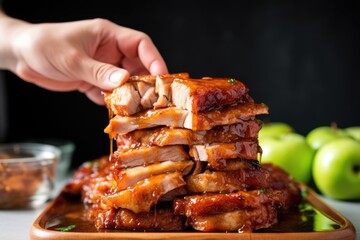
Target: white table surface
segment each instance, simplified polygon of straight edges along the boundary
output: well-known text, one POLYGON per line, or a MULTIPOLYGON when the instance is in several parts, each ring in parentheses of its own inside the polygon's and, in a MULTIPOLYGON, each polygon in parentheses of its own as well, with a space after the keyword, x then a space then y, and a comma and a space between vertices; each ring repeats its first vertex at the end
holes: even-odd
MULTIPOLYGON (((36 219, 41 213, 44 209, 46 205, 34 210, 0 210, 0 240, 23 240, 30 239, 30 229, 33 223, 36 219)), ((360 202, 350 202, 338 201, 326 198, 322 199, 331 207, 336 210, 343 215, 352 222, 355 227, 357 231, 357 240, 360 240, 360 202)), ((57 194, 66 182, 57 184, 56 190, 54 195, 58 195, 57 194)))

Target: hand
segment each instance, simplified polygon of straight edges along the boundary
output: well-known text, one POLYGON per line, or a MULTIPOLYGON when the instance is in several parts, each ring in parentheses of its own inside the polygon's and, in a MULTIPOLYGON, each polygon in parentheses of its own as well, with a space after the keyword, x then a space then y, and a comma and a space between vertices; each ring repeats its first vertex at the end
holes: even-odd
POLYGON ((105 104, 100 90, 110 90, 126 82, 130 75, 137 74, 159 74, 168 73, 165 63, 157 49, 149 37, 144 33, 120 26, 103 19, 95 19, 64 23, 31 24, 19 21, 15 24, 18 28, 12 28, 12 34, 7 36, 10 42, 11 54, 6 55, 11 57, 7 61, 7 68, 23 79, 50 90, 59 91, 67 91, 78 90, 84 93, 93 101, 98 104, 105 104))

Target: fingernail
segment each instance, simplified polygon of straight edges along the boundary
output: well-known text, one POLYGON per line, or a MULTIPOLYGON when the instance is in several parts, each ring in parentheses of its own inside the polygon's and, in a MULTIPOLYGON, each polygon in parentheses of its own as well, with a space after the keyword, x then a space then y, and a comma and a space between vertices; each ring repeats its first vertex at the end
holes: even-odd
POLYGON ((120 71, 116 71, 111 74, 109 79, 110 81, 111 82, 118 85, 120 83, 124 76, 123 72, 120 71))

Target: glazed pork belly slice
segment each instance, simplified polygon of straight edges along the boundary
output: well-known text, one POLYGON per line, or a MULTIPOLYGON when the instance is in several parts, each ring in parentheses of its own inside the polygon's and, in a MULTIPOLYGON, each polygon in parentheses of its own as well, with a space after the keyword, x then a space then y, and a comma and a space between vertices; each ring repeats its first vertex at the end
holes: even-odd
POLYGON ((140 105, 141 100, 141 96, 132 83, 126 83, 119 87, 115 89, 114 89, 112 93, 106 92, 104 94, 104 100, 107 106, 111 113, 128 116, 138 112, 142 110, 141 103, 140 105))
POLYGON ((273 199, 267 195, 268 193, 263 191, 255 190, 249 191, 240 191, 232 193, 216 194, 209 193, 205 194, 192 195, 186 196, 181 199, 176 199, 173 204, 174 213, 188 217, 193 216, 203 216, 216 214, 235 211, 236 210, 257 208, 264 204, 273 203, 273 199))
MULTIPOLYGON (((276 190, 280 190, 281 194, 273 194, 272 198, 276 201, 281 213, 286 213, 290 209, 296 208, 302 200, 300 184, 292 178, 289 174, 279 167, 273 164, 268 163, 266 164, 262 164, 263 169, 269 171, 271 175, 271 179, 269 182, 271 189, 276 190)), ((276 191, 272 192, 276 193, 276 191)))
POLYGON ((215 109, 222 108, 226 106, 235 105, 248 102, 253 102, 253 100, 248 94, 248 88, 241 82, 234 79, 222 78, 214 78, 190 79, 188 74, 184 73, 172 74, 152 76, 148 75, 136 76, 131 77, 128 82, 121 86, 111 92, 105 92, 105 101, 108 107, 114 114, 128 116, 145 109, 167 107, 171 105, 196 113, 201 112, 206 112, 215 109))
POLYGON ((104 99, 108 109, 113 114, 125 116, 129 116, 146 109, 165 107, 170 105, 171 91, 170 86, 174 79, 180 77, 185 79, 190 76, 186 73, 181 73, 177 74, 168 74, 152 76, 153 75, 136 75, 129 78, 128 82, 110 92, 104 92, 104 99))
POLYGON ((244 168, 244 169, 229 171, 211 171, 207 170, 202 173, 194 175, 190 175, 185 178, 186 183, 187 183, 186 187, 190 193, 229 193, 242 190, 258 188, 265 188, 269 187, 269 181, 271 177, 269 172, 260 168, 244 168))
POLYGON ((149 212, 152 206, 156 205, 160 198, 167 193, 186 184, 180 172, 169 173, 156 175, 142 180, 122 191, 113 193, 107 194, 103 197, 103 204, 109 206, 116 208, 124 208, 132 211, 136 213, 143 212, 149 212))
POLYGON ((112 114, 122 115, 125 116, 129 116, 141 111, 144 109, 148 109, 153 108, 153 104, 158 100, 158 96, 155 91, 155 87, 148 83, 140 81, 132 82, 130 81, 115 89, 114 89, 112 93, 108 92, 105 92, 104 97, 105 102, 108 108, 112 114))
POLYGON ((104 209, 108 209, 111 207, 108 205, 104 204, 103 200, 104 194, 109 192, 112 190, 113 186, 113 178, 112 174, 110 174, 106 176, 100 175, 94 175, 83 185, 81 194, 82 202, 87 205, 90 206, 96 206, 100 207, 104 209))
POLYGON ((139 129, 146 129, 160 126, 177 127, 184 127, 184 123, 189 113, 185 110, 181 110, 174 107, 170 107, 168 108, 163 108, 155 110, 149 110, 136 114, 132 116, 122 116, 118 115, 112 118, 107 126, 104 131, 105 133, 109 134, 110 138, 114 138, 118 135, 122 135, 139 129))
POLYGON ((143 147, 131 149, 123 150, 119 149, 112 154, 110 160, 114 165, 115 168, 123 168, 140 166, 144 166, 155 163, 159 162, 170 161, 178 161, 189 160, 190 158, 188 154, 185 150, 183 146, 179 145, 173 145, 175 146, 156 147, 158 146, 147 147, 143 147))
POLYGON ((134 148, 142 146, 152 146, 181 145, 207 144, 217 142, 221 142, 225 143, 237 141, 241 139, 257 139, 259 131, 261 127, 260 123, 256 120, 250 120, 235 124, 222 126, 218 126, 206 131, 194 131, 182 128, 173 128, 163 127, 151 129, 138 130, 122 135, 118 135, 116 139, 117 147, 123 149, 134 148))
POLYGON ((84 185, 88 183, 91 178, 95 178, 99 176, 104 176, 111 175, 111 165, 109 161, 109 156, 107 155, 96 159, 92 161, 85 162, 73 173, 72 177, 68 183, 66 185, 63 190, 66 194, 75 195, 80 195, 82 191, 84 185))
MULTIPOLYGON (((96 204, 101 205, 102 208, 107 209, 109 206, 103 206, 104 201, 101 201, 102 196, 107 194, 111 192, 119 192, 124 190, 130 187, 139 182, 156 175, 167 173, 179 172, 183 175, 187 175, 191 170, 193 165, 193 161, 186 161, 174 162, 168 161, 166 162, 158 163, 149 165, 145 167, 139 167, 129 168, 122 170, 118 171, 114 169, 109 173, 103 173, 101 169, 90 177, 82 187, 83 192, 82 193, 83 202, 87 204, 96 204)), ((184 192, 179 191, 178 193, 173 190, 172 192, 167 198, 174 197, 184 192)))
POLYGON ((180 161, 176 162, 170 161, 166 161, 164 162, 151 164, 147 166, 140 166, 132 168, 129 168, 122 170, 118 173, 114 174, 114 179, 116 184, 115 191, 123 190, 139 181, 143 180, 152 176, 165 173, 178 172, 182 173, 182 175, 187 175, 192 169, 194 162, 192 161, 180 161))
POLYGON ((213 110, 209 112, 195 114, 189 111, 180 109, 175 107, 171 107, 145 111, 131 116, 116 116, 110 120, 109 124, 104 131, 109 134, 111 138, 115 138, 116 136, 128 133, 135 130, 164 126, 175 128, 186 128, 194 131, 203 130, 209 130, 216 126, 223 125, 229 125, 239 123, 245 121, 254 119, 255 115, 268 113, 268 108, 265 104, 247 103, 222 109, 213 110))
POLYGON ((254 102, 248 94, 248 88, 241 82, 234 79, 222 78, 204 78, 202 79, 175 79, 171 86, 172 102, 176 107, 187 110, 194 113, 205 112, 231 105, 236 105, 247 102, 254 102))
MULTIPOLYGON (((195 162, 197 163, 201 163, 205 164, 207 170, 226 171, 243 170, 245 169, 251 171, 251 170, 255 170, 261 168, 261 165, 258 160, 237 159, 236 159, 225 159, 221 161, 219 161, 214 165, 210 165, 209 163, 203 162, 195 162)), ((204 169, 204 165, 202 168, 204 169)))
MULTIPOLYGON (((172 105, 171 98, 172 97, 171 90, 171 85, 176 78, 186 79, 190 77, 188 73, 178 73, 176 74, 167 74, 152 76, 150 75, 134 76, 130 78, 130 82, 136 84, 141 97, 141 104, 143 110, 148 109, 154 108, 154 109, 166 107, 172 105), (141 89, 144 89, 145 85, 145 91, 141 89)), ((127 96, 128 98, 131 96, 127 96)))
MULTIPOLYGON (((172 190, 162 196, 159 200, 159 202, 171 202, 171 203, 176 199, 182 196, 184 196, 188 194, 189 193, 185 186, 172 190)), ((158 204, 157 206, 159 206, 158 204)))
POLYGON ((190 226, 194 229, 198 231, 209 232, 229 232, 234 231, 239 233, 246 232, 253 232, 254 230, 261 229, 269 228, 274 225, 278 222, 277 217, 277 210, 273 205, 269 204, 264 204, 256 208, 236 210, 235 211, 203 216, 191 216, 187 218, 186 225, 190 226))
POLYGON ((258 140, 253 141, 249 141, 243 140, 245 141, 241 141, 229 143, 217 143, 201 145, 194 145, 190 147, 190 155, 194 160, 207 162, 211 165, 216 167, 218 165, 223 165, 222 161, 229 159, 242 158, 252 160, 256 160, 258 155, 261 151, 261 149, 257 141, 258 140))
POLYGON ((88 219, 95 222, 95 227, 98 229, 117 229, 135 231, 180 231, 184 229, 184 224, 181 216, 174 215, 172 209, 157 209, 154 211, 149 212, 135 213, 129 210, 120 208, 116 209, 113 208, 106 210, 94 208, 89 208, 87 212, 88 219))
POLYGON ((257 190, 253 190, 251 191, 240 191, 235 193, 225 194, 209 194, 186 196, 182 199, 178 199, 174 201, 174 213, 177 214, 187 216, 187 224, 199 231, 236 231, 240 230, 251 231, 262 228, 267 228, 277 223, 277 210, 272 198, 265 192, 257 190))

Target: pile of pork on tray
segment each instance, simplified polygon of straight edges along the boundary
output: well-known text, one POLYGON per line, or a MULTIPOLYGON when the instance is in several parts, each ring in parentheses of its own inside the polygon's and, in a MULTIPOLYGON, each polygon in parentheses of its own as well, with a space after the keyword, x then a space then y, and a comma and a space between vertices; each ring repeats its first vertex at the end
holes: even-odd
POLYGON ((119 229, 135 231, 225 231, 248 232, 271 227, 278 223, 279 216, 297 207, 301 200, 299 184, 278 167, 259 163, 261 148, 258 143, 258 133, 261 128, 261 122, 256 119, 256 115, 269 113, 266 104, 256 104, 249 94, 249 89, 239 80, 228 78, 209 78, 193 79, 186 73, 153 76, 149 75, 132 76, 127 83, 103 95, 111 116, 109 124, 104 130, 111 138, 116 140, 116 150, 109 155, 81 165, 65 188, 65 193, 80 195, 86 210, 85 215, 99 229, 119 229))

